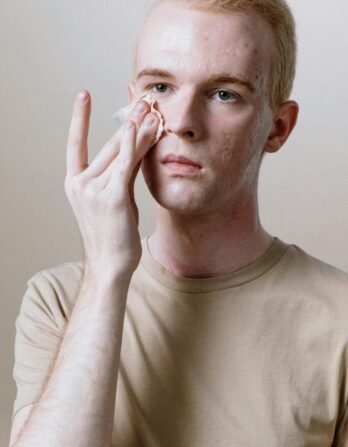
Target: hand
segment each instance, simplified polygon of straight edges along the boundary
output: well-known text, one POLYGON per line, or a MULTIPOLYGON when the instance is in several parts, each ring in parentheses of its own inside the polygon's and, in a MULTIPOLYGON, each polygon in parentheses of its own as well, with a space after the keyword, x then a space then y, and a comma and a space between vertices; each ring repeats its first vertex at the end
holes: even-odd
POLYGON ((149 113, 150 109, 149 105, 141 100, 136 104, 135 109, 142 103, 143 111, 133 110, 129 120, 120 128, 104 146, 92 162, 88 165, 88 150, 87 145, 91 105, 91 97, 87 91, 83 91, 75 98, 67 145, 67 170, 64 185, 65 191, 77 221, 81 235, 85 254, 86 267, 96 276, 111 279, 116 275, 123 274, 132 275, 141 258, 141 241, 138 229, 139 217, 138 209, 134 199, 134 185, 142 160, 149 149, 158 128, 159 121, 155 114, 149 113))

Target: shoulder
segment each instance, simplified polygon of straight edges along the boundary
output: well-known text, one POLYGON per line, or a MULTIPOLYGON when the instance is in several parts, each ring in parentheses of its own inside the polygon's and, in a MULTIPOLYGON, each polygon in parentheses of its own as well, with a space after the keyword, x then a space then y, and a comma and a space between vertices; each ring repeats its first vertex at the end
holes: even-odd
POLYGON ((55 282, 64 285, 80 281, 82 277, 83 271, 83 261, 70 261, 72 262, 67 262, 48 268, 42 270, 37 272, 29 279, 28 283, 37 282, 55 282))
POLYGON ((279 263, 275 272, 276 276, 274 283, 278 285, 277 292, 283 296, 289 297, 289 301, 295 307, 302 310, 300 311, 305 315, 317 316, 322 315, 324 319, 331 319, 332 325, 340 325, 342 322, 342 328, 347 336, 348 304, 348 274, 342 270, 326 262, 315 257, 296 245, 289 245, 285 254, 279 263))
POLYGON ((295 244, 291 244, 288 248, 283 260, 289 271, 300 278, 305 282, 310 280, 311 284, 316 281, 319 284, 325 284, 329 288, 332 286, 341 287, 347 291, 348 291, 348 273, 324 261, 313 256, 295 244))
MULTIPOLYGON (((71 261, 41 270, 34 274, 27 282, 27 289, 23 299, 22 306, 36 313, 41 313, 40 310, 44 310, 56 319, 67 321, 69 318, 78 296, 84 272, 84 263, 81 261, 71 261)), ((134 273, 130 285, 130 290, 137 289, 137 285, 141 291, 144 283, 143 275, 139 274, 138 269, 134 273)))
POLYGON ((27 289, 22 301, 22 314, 29 312, 38 316, 44 314, 48 317, 58 320, 63 324, 69 317, 76 300, 83 274, 83 262, 68 262, 36 272, 27 282, 27 289))

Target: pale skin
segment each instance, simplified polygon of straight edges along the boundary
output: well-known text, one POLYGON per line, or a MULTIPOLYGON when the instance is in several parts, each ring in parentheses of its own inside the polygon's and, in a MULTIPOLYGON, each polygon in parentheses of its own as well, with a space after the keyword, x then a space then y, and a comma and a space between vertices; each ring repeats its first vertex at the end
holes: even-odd
POLYGON ((65 189, 79 226, 85 253, 85 269, 79 293, 56 358, 38 403, 21 409, 14 417, 10 445, 28 447, 53 446, 111 447, 117 377, 128 288, 132 274, 140 259, 141 247, 138 229, 138 213, 134 198, 134 181, 140 166, 139 162, 149 148, 158 127, 158 118, 150 112, 147 104, 140 100, 128 121, 105 145, 93 161, 88 163, 87 139, 91 106, 91 96, 85 91, 75 100, 67 147, 67 169, 65 181, 65 189))
POLYGON ((38 402, 19 411, 14 418, 10 444, 17 447, 64 446, 104 447, 111 446, 116 388, 124 317, 129 283, 142 255, 138 225, 138 211, 134 197, 134 184, 142 159, 144 175, 151 192, 159 203, 156 229, 150 240, 150 249, 154 257, 170 271, 180 276, 197 277, 216 276, 232 272, 248 264, 265 252, 274 239, 261 227, 257 204, 257 176, 262 153, 276 151, 283 145, 296 123, 298 107, 294 101, 287 101, 272 112, 268 102, 269 62, 267 48, 270 43, 266 24, 254 18, 191 10, 171 4, 155 9, 140 36, 136 69, 137 75, 147 67, 166 70, 170 77, 154 76, 134 80, 129 87, 130 100, 139 97, 150 84, 165 84, 169 89, 156 87, 155 97, 165 118, 165 134, 153 149, 149 148, 158 127, 158 120, 144 101, 138 101, 143 110, 131 114, 128 131, 123 127, 108 141, 93 161, 89 161, 87 143, 91 103, 91 95, 84 90, 84 101, 76 97, 68 138, 65 189, 80 231, 85 253, 85 271, 77 300, 43 392, 38 402), (201 168, 197 176, 188 177, 167 171, 160 159, 170 153, 177 153, 200 161, 201 168), (228 72, 248 80, 253 86, 253 92, 236 83, 207 82, 210 76, 228 72), (230 50, 221 57, 221 48, 226 48, 225 42, 230 42, 230 50), (152 118, 152 124, 146 121, 145 117, 152 118), (161 39, 154 38, 154 34, 161 35, 161 39))
POLYGON ((149 247, 153 256, 172 273, 186 277, 204 277, 224 275, 239 269, 261 256, 274 240, 262 227, 259 219, 257 195, 257 177, 262 153, 276 151, 283 145, 296 123, 298 105, 293 101, 287 101, 273 113, 269 105, 269 77, 271 36, 265 25, 259 18, 228 14, 224 15, 184 8, 175 4, 164 3, 155 10, 141 33, 136 62, 136 75, 149 68, 165 71, 169 76, 156 75, 143 77, 130 84, 130 98, 136 97, 151 84, 163 84, 167 89, 154 87, 150 90, 166 120, 166 134, 157 145, 145 158, 143 170, 149 189, 158 203, 155 233, 149 238, 149 247), (168 172, 160 161, 167 153, 178 153, 200 162, 202 169, 196 177, 179 176, 168 172), (256 89, 252 94, 244 86, 230 83, 207 83, 211 76, 226 73, 250 81, 256 89), (217 91, 233 93, 242 97, 223 102, 218 100, 217 91), (253 138, 249 137, 251 129, 255 129, 253 138))

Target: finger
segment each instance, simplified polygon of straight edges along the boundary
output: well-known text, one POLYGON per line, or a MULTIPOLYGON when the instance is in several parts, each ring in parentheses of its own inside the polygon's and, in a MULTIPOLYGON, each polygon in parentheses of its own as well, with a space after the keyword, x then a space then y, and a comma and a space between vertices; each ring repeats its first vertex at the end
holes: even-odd
POLYGON ((135 181, 137 177, 138 173, 140 169, 141 165, 142 162, 140 161, 136 166, 133 171, 130 181, 129 186, 129 196, 132 203, 135 203, 134 191, 135 189, 135 181))
MULTIPOLYGON (((139 130, 136 140, 135 147, 129 150, 129 154, 133 154, 133 167, 140 163, 151 146, 151 144, 156 134, 159 123, 158 117, 154 114, 150 113, 146 117, 139 130)), ((117 156, 110 164, 104 172, 95 180, 98 184, 100 188, 105 188, 110 181, 115 172, 117 163, 117 156)), ((124 157, 126 154, 124 152, 124 157)))
POLYGON ((149 113, 144 120, 141 126, 137 135, 137 141, 135 155, 135 162, 137 163, 142 160, 148 151, 151 147, 157 132, 160 121, 156 114, 152 113, 149 113))
MULTIPOLYGON (((117 151, 115 148, 115 155, 109 159, 105 158, 105 163, 104 170, 101 174, 96 177, 93 178, 93 180, 98 186, 98 188, 102 189, 106 187, 106 186, 109 181, 113 171, 115 170, 115 166, 117 159, 117 157, 120 151, 120 144, 117 145, 117 151), (109 164, 107 166, 107 162, 108 160, 109 164)), ((121 128, 119 131, 121 134, 121 140, 122 140, 125 130, 126 122, 121 128)), ((105 157, 107 157, 106 154, 105 157)), ((102 161, 99 162, 102 163, 102 161)))
MULTIPOLYGON (((130 150, 134 154, 133 166, 140 165, 142 160, 147 152, 151 147, 151 143, 155 137, 159 124, 159 120, 157 116, 153 114, 148 114, 145 119, 142 125, 136 138, 135 149, 130 150)), ((96 183, 98 188, 102 189, 106 187, 115 171, 115 167, 117 162, 117 158, 115 158, 109 165, 101 175, 95 178, 96 183)), ((139 170, 139 168, 135 174, 133 184, 137 174, 139 170)))
POLYGON ((88 165, 88 151, 87 146, 89 123, 91 108, 91 99, 88 91, 83 90, 75 98, 72 117, 69 129, 67 145, 67 176, 73 176, 82 172, 88 165))
POLYGON ((110 180, 106 186, 112 190, 119 191, 122 195, 127 190, 133 170, 134 164, 134 158, 136 143, 136 132, 135 123, 129 119, 125 124, 123 137, 119 154, 112 164, 114 169, 111 173, 110 180))
MULTIPOLYGON (((96 156, 90 165, 86 170, 84 174, 87 178, 97 177, 104 173, 110 164, 118 154, 122 138, 123 128, 122 126, 104 146, 100 152, 96 156)), ((141 100, 135 105, 129 118, 135 123, 137 129, 139 129, 146 115, 150 111, 150 106, 145 102, 141 100)))
POLYGON ((137 130, 139 129, 143 121, 145 116, 149 113, 151 109, 149 104, 141 99, 135 104, 135 105, 129 117, 129 119, 130 119, 135 123, 137 130))

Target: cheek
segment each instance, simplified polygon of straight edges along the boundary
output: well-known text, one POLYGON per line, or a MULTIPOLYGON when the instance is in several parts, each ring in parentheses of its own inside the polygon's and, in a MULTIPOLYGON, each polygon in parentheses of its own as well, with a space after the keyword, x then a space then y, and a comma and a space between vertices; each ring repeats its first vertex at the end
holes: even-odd
POLYGON ((214 132, 216 136, 215 143, 216 152, 211 154, 211 164, 216 167, 214 170, 222 180, 222 176, 234 174, 243 181, 246 177, 250 180, 257 175, 258 168, 263 146, 263 135, 264 133, 254 117, 245 118, 242 120, 235 120, 229 124, 229 131, 224 130, 219 133, 214 132))
MULTIPOLYGON (((230 161, 236 158, 240 158, 241 154, 245 153, 250 145, 252 145, 254 141, 254 136, 250 133, 251 125, 250 120, 244 120, 233 120, 228 125, 224 124, 224 129, 219 131, 219 127, 217 123, 214 132, 214 140, 216 144, 214 144, 219 153, 218 161, 221 166, 228 165, 230 161)), ((217 154, 211 154, 213 158, 217 154)))
POLYGON ((250 107, 245 110, 245 112, 234 116, 227 122, 222 123, 218 121, 213 124, 213 130, 216 141, 220 142, 219 147, 222 147, 222 156, 226 158, 226 153, 230 152, 231 150, 240 152, 241 151, 248 153, 249 152, 261 151, 265 143, 267 135, 267 128, 264 114, 256 108, 250 107))

